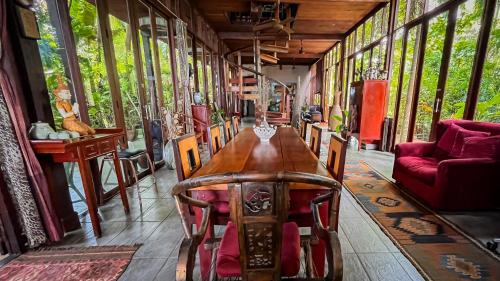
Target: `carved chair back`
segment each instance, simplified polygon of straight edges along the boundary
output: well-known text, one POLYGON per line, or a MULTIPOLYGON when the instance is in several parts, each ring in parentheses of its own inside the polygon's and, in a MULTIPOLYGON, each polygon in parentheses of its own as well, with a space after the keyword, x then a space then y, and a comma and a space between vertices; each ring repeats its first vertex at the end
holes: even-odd
POLYGON ((346 140, 334 134, 332 134, 330 139, 328 156, 327 161, 327 168, 331 174, 335 179, 341 183, 343 182, 344 171, 346 155, 347 144, 346 140))
POLYGON ((232 119, 233 125, 234 135, 236 136, 239 132, 239 118, 237 116, 233 116, 232 119))
MULTIPOLYGON (((177 273, 189 275, 194 267, 194 257, 196 253, 196 248, 203 239, 208 225, 211 204, 203 201, 193 199, 185 196, 191 189, 202 188, 224 184, 228 184, 231 220, 238 232, 238 241, 239 245, 242 280, 281 280, 281 257, 282 245, 288 245, 282 239, 283 225, 286 221, 289 207, 289 183, 304 183, 329 189, 329 192, 318 197, 311 201, 311 206, 315 223, 314 231, 327 244, 328 276, 326 280, 342 280, 342 262, 339 242, 335 229, 335 218, 337 218, 339 204, 335 201, 340 200, 341 185, 334 179, 313 174, 290 172, 281 172, 272 174, 244 173, 218 174, 189 179, 174 186, 172 193, 182 220, 186 237, 183 245, 189 248, 180 249, 179 260, 185 260, 187 265, 178 264, 177 273), (189 221, 188 214, 182 203, 193 205, 205 209, 200 229, 195 235, 189 231, 189 221), (324 227, 319 216, 319 205, 328 201, 329 207, 329 215, 328 226, 324 227)), ((184 280, 191 280, 186 276, 184 280)))
POLYGON ((172 139, 173 149, 175 161, 178 180, 181 181, 191 177, 191 175, 201 168, 202 164, 197 140, 195 134, 188 134, 178 138, 172 139))
POLYGON ((320 156, 321 144, 321 140, 322 130, 319 126, 315 125, 314 124, 311 128, 310 138, 309 142, 309 146, 312 152, 319 158, 320 156))
POLYGON ((211 157, 221 150, 222 146, 221 133, 219 125, 213 125, 209 127, 208 126, 207 132, 208 130, 208 136, 209 138, 208 145, 210 156, 211 157))
POLYGON ((231 129, 231 120, 226 120, 224 123, 224 131, 225 143, 227 143, 232 140, 233 136, 231 129))
POLYGON ((304 141, 306 140, 307 126, 307 122, 304 120, 300 120, 299 132, 300 136, 304 141))

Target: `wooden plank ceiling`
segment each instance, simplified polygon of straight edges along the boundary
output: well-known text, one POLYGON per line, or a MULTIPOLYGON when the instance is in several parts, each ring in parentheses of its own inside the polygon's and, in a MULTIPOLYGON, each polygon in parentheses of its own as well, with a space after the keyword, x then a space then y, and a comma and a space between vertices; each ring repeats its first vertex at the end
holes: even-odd
MULTIPOLYGON (((388 0, 280 0, 281 3, 292 4, 295 8, 295 20, 292 24, 293 33, 289 43, 289 52, 285 54, 277 54, 280 64, 312 64, 333 46, 350 29, 380 4, 388 0)), ((254 35, 252 28, 253 24, 244 24, 236 22, 231 23, 230 17, 231 13, 249 13, 252 6, 251 0, 193 0, 198 10, 232 51, 247 46, 252 46, 252 39, 254 35)), ((266 32, 260 34, 263 44, 272 44, 276 41, 277 45, 285 45, 287 37, 286 33, 266 32)), ((251 48, 244 51, 245 57, 244 62, 249 63, 253 61, 251 48)), ((274 3, 274 0, 267 0, 263 1, 253 1, 254 7, 264 4, 274 3)))

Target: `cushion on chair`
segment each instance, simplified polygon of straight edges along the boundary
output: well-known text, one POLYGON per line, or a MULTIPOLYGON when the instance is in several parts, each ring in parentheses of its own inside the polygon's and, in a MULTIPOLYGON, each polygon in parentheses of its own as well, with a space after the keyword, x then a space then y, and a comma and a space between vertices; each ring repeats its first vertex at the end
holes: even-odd
POLYGON ((395 165, 404 172, 413 176, 430 185, 433 185, 436 177, 439 159, 431 157, 423 157, 405 156, 397 159, 395 165))
MULTIPOLYGON (((240 255, 238 239, 238 232, 235 225, 231 222, 229 222, 221 241, 216 264, 216 269, 218 276, 222 278, 229 277, 236 277, 241 275, 240 262, 240 255)), ((281 267, 282 275, 288 277, 294 276, 298 274, 300 269, 300 236, 298 226, 293 222, 290 222, 283 224, 282 239, 283 244, 281 256, 281 267)))
POLYGON ((474 131, 461 128, 460 128, 457 134, 452 148, 449 154, 450 158, 460 158, 460 157, 464 143, 465 138, 474 137, 487 137, 491 134, 488 132, 474 131))
POLYGON ((118 157, 121 158, 130 158, 146 152, 144 149, 123 149, 118 151, 118 157))
POLYGON ((483 158, 500 159, 500 134, 495 136, 487 137, 471 137, 465 138, 459 158, 483 158))
POLYGON ((433 156, 441 160, 446 159, 448 158, 451 151, 452 151, 455 140, 461 128, 460 126, 453 124, 451 124, 446 130, 437 143, 437 145, 433 156))

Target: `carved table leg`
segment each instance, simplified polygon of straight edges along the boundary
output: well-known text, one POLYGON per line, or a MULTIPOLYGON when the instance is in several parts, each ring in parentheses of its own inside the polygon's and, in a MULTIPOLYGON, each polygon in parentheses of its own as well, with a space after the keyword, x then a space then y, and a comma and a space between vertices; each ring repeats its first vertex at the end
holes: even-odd
POLYGON ((98 216, 96 199, 94 189, 92 177, 90 167, 88 161, 84 160, 83 155, 79 155, 79 161, 78 159, 79 168, 85 194, 88 209, 93 229, 95 237, 100 237, 102 233, 98 216))

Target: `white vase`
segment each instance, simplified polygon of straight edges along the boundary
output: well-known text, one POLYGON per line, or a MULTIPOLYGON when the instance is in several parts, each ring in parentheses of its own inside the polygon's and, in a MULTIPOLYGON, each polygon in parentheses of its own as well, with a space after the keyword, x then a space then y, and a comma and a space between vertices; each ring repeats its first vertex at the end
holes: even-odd
POLYGON ((334 96, 334 103, 330 114, 329 121, 329 128, 331 131, 335 131, 338 126, 342 124, 342 122, 334 117, 334 116, 338 116, 342 118, 342 110, 340 104, 340 100, 342 92, 341 91, 337 91, 334 96))

